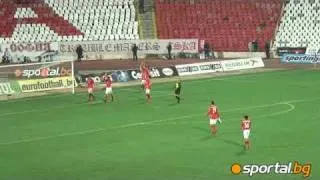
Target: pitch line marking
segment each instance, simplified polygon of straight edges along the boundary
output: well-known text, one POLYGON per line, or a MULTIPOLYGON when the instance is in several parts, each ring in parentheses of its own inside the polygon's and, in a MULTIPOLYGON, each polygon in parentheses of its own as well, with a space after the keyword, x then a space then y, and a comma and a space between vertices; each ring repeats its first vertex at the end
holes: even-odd
MULTIPOLYGON (((37 96, 29 97, 18 99, 14 99, 7 101, 0 101, 0 104, 12 103, 17 102, 22 102, 36 100, 40 100, 46 98, 53 98, 66 96, 70 96, 72 94, 68 93, 57 93, 59 94, 54 94, 50 95, 50 94, 42 96, 37 96)), ((223 78, 218 78, 215 76, 211 77, 207 77, 200 79, 187 79, 184 83, 192 84, 201 82, 212 81, 220 81, 229 80, 240 76, 231 76, 223 78)), ((136 85, 125 87, 120 87, 116 88, 116 91, 134 91, 133 87, 135 87, 139 85, 140 84, 136 84, 136 85)), ((88 92, 78 92, 80 93, 76 93, 75 96, 85 94, 88 92)), ((162 82, 165 83, 171 83, 169 82, 162 82)), ((71 93, 71 90, 70 91, 71 93)))
MULTIPOLYGON (((163 119, 159 120, 147 121, 118 126, 113 127, 109 128, 99 128, 91 130, 75 132, 63 133, 58 135, 52 136, 41 137, 26 139, 19 140, 8 142, 6 142, 0 143, 0 146, 10 145, 17 144, 32 142, 36 141, 47 140, 53 139, 61 137, 67 137, 71 136, 84 135, 96 133, 105 131, 110 130, 124 129, 125 128, 140 126, 145 125, 162 122, 175 121, 175 120, 192 118, 194 117, 203 116, 203 113, 202 115, 196 114, 192 114, 184 116, 180 116, 176 117, 163 119)), ((286 102, 281 102, 270 104, 261 105, 257 106, 253 106, 244 108, 236 108, 225 111, 223 112, 231 112, 241 110, 252 109, 261 108, 272 107, 281 104, 288 104, 291 108, 280 113, 287 113, 294 110, 295 106, 287 102, 290 102, 288 101, 286 102)), ((305 102, 310 101, 312 100, 293 100, 291 101, 305 102)), ((275 115, 277 115, 281 112, 276 112, 279 113, 275 115)))
MULTIPOLYGON (((98 100, 90 103, 87 102, 77 103, 75 103, 70 105, 60 106, 55 106, 48 108, 41 108, 32 110, 20 111, 5 113, 0 114, 0 117, 3 117, 12 115, 23 114, 35 112, 44 112, 49 111, 53 109, 62 109, 70 107, 75 107, 84 105, 88 105, 103 104, 104 102, 98 100)), ((169 95, 168 93, 162 93, 164 94, 154 95, 154 97, 165 97, 169 95)), ((137 100, 137 98, 125 98, 128 100, 137 100)))
MULTIPOLYGON (((290 103, 283 103, 279 104, 276 105, 282 105, 280 104, 286 105, 290 107, 286 110, 280 111, 274 113, 261 115, 257 116, 254 116, 254 118, 258 118, 271 117, 283 114, 286 114, 293 111, 294 109, 295 111, 295 106, 290 103)), ((143 125, 151 125, 149 126, 153 125, 156 126, 167 125, 171 125, 188 124, 202 124, 206 122, 204 121, 200 121, 202 122, 196 121, 191 121, 193 122, 189 121, 187 122, 183 121, 185 122, 177 122, 165 123, 157 122, 159 123, 145 124, 140 124, 143 125)), ((227 121, 230 122, 230 120, 227 121)), ((276 106, 275 104, 274 106, 276 106)), ((232 117, 231 119, 233 119, 232 117)))

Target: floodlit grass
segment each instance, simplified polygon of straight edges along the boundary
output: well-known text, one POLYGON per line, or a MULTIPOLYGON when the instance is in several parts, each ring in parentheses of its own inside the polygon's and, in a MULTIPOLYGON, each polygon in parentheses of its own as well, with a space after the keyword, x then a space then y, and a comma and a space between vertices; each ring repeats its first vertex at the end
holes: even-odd
MULTIPOLYGON (((173 94, 174 83, 156 84, 152 88, 153 98, 152 104, 146 104, 143 91, 137 87, 114 89, 115 102, 108 104, 102 103, 103 92, 98 92, 96 102, 88 105, 86 94, 50 96, 4 102, 0 102, 0 180, 82 180, 101 179, 122 180, 195 180, 247 179, 247 175, 232 175, 230 168, 232 163, 249 164, 271 164, 277 162, 285 163, 289 162, 312 163, 311 179, 319 179, 319 157, 317 153, 320 149, 319 134, 320 72, 297 70, 236 76, 189 81, 183 81, 183 99, 181 104, 176 104, 173 94), (208 120, 205 114, 211 99, 214 99, 220 108, 223 122, 219 127, 218 135, 214 138, 209 136, 208 120), (240 123, 243 114, 251 115, 253 127, 251 135, 252 147, 249 151, 243 151, 240 123)), ((253 179, 302 179, 302 175, 254 175, 253 179)))

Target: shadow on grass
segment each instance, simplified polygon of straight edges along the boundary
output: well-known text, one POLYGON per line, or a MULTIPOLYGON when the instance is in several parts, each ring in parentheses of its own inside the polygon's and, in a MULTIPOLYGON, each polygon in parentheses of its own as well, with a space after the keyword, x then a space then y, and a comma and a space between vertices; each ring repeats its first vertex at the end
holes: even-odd
POLYGON ((241 148, 239 152, 236 153, 236 156, 241 156, 246 154, 246 151, 244 147, 241 143, 231 140, 222 138, 217 138, 217 140, 219 140, 227 144, 235 146, 241 148))
POLYGON ((233 145, 238 147, 242 147, 243 149, 243 145, 242 144, 232 140, 221 138, 217 138, 217 140, 221 141, 227 144, 233 145))
POLYGON ((176 103, 171 103, 167 105, 169 106, 175 106, 179 104, 180 103, 174 102, 176 103))
POLYGON ((236 156, 242 156, 246 154, 246 150, 243 148, 242 150, 236 153, 236 156))
POLYGON ((93 106, 97 106, 102 104, 106 104, 102 101, 100 100, 96 100, 89 102, 87 101, 83 103, 87 103, 89 105, 93 106))
POLYGON ((193 129, 201 131, 207 133, 208 135, 203 137, 199 140, 204 141, 205 141, 209 140, 213 138, 211 134, 209 129, 208 128, 198 127, 192 127, 193 129))
POLYGON ((210 135, 208 135, 206 136, 201 138, 200 140, 202 141, 206 141, 214 138, 210 135))
POLYGON ((192 127, 193 129, 198 130, 204 132, 208 132, 206 133, 210 134, 210 130, 208 128, 198 127, 192 127))

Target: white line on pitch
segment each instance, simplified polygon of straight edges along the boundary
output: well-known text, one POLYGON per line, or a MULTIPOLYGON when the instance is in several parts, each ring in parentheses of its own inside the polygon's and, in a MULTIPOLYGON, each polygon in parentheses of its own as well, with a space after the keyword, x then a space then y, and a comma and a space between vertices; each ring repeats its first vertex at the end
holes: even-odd
MULTIPOLYGON (((295 106, 290 103, 280 103, 278 104, 274 104, 274 106, 279 105, 285 105, 289 106, 289 109, 283 110, 284 111, 279 111, 274 113, 255 116, 254 115, 255 120, 256 118, 260 118, 271 117, 279 115, 286 114, 293 111, 295 108, 295 106)), ((166 125, 170 125, 175 124, 173 125, 186 124, 202 124, 206 122, 204 121, 200 121, 202 122, 196 121, 190 121, 186 122, 185 121, 181 122, 177 122, 163 123, 159 122, 150 124, 140 124, 143 125, 153 125, 157 126, 166 125)), ((230 122, 230 119, 228 119, 227 122, 230 122)), ((232 117, 231 119, 233 119, 232 117)))
MULTIPOLYGON (((109 130, 123 129, 124 128, 140 126, 148 124, 163 122, 174 121, 181 119, 187 119, 196 117, 200 116, 204 116, 203 115, 198 113, 196 114, 192 114, 184 116, 175 117, 158 120, 148 121, 141 122, 128 124, 109 128, 101 128, 85 131, 74 132, 59 134, 59 135, 43 137, 33 138, 20 140, 0 143, 0 146, 16 144, 20 144, 22 143, 38 141, 43 140, 47 140, 62 137, 90 134, 109 130)), ((244 108, 239 108, 231 109, 223 112, 229 112, 241 110, 261 108, 271 107, 283 104, 287 104, 292 107, 288 110, 285 111, 290 111, 294 110, 295 107, 287 102, 277 102, 279 103, 268 104, 256 106, 252 106, 244 108)), ((312 100, 299 100, 299 102, 305 102, 310 101, 312 100)), ((298 100, 293 100, 296 101, 298 100)))
MULTIPOLYGON (((47 98, 53 98, 67 96, 72 96, 71 91, 70 89, 70 93, 66 93, 50 94, 46 95, 29 97, 18 99, 14 99, 7 101, 0 101, 0 104, 12 103, 17 102, 21 102, 37 100, 47 98)), ((235 78, 236 76, 231 76, 223 78, 218 78, 214 76, 212 77, 207 77, 200 79, 188 79, 183 83, 191 84, 204 82, 209 81, 221 81, 235 78)), ((118 91, 134 91, 133 87, 135 87, 139 85, 140 84, 135 84, 137 85, 134 85, 126 87, 115 87, 114 90, 118 91)), ((75 94, 76 96, 85 94, 88 92, 80 92, 75 94)), ((162 82, 158 84, 165 83, 171 83, 169 82, 162 82)), ((100 92, 99 90, 98 92, 100 92)), ((154 92, 156 92, 155 90, 154 92)), ((138 90, 137 91, 138 93, 138 90)))
MULTIPOLYGON (((23 114, 35 112, 46 112, 55 109, 62 109, 70 107, 75 107, 85 105, 103 104, 105 102, 97 100, 96 101, 88 103, 89 102, 76 103, 78 104, 74 103, 69 105, 61 106, 55 106, 47 108, 38 108, 31 110, 22 111, 18 111, 6 113, 2 113, 1 112, 0 117, 10 116, 11 115, 23 114)), ((165 97, 169 95, 168 93, 157 93, 160 95, 153 95, 153 97, 165 97)), ((125 99, 128 100, 137 101, 137 98, 131 98, 129 97, 125 99)), ((144 97, 143 95, 142 97, 144 97)))
MULTIPOLYGON (((84 105, 97 104, 101 104, 104 102, 100 101, 96 101, 96 102, 89 103, 85 102, 83 103, 73 104, 62 106, 57 106, 46 108, 39 108, 31 110, 19 111, 12 112, 6 113, 2 113, 1 112, 0 117, 4 117, 13 115, 24 114, 36 112, 46 112, 55 109, 61 109, 71 107, 75 107, 84 105)), ((283 102, 281 103, 294 103, 298 102, 311 101, 320 100, 320 98, 315 98, 313 99, 308 99, 310 100, 302 99, 291 100, 283 102)), ((158 93, 161 95, 154 95, 154 97, 164 97, 172 94, 163 93, 163 94, 158 93)), ((138 100, 135 98, 127 98, 127 100, 138 100)), ((236 109, 239 110, 241 110, 241 108, 236 109)), ((4 120, 6 119, 1 119, 4 120)))

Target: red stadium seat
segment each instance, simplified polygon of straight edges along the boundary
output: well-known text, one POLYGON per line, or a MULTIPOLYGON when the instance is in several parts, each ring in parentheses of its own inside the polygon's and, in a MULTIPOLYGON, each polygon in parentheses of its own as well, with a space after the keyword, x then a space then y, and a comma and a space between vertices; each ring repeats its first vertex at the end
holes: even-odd
POLYGON ((184 1, 170 0, 172 2, 156 0, 156 8, 158 35, 159 38, 197 38, 207 40, 216 50, 227 51, 248 51, 248 42, 257 39, 261 48, 263 47, 265 42, 271 40, 278 20, 280 18, 281 6, 281 0, 259 0, 255 1, 241 0, 218 0, 214 1, 204 0, 199 0, 194 4, 184 1), (258 33, 257 29, 262 24, 266 25, 258 33))

